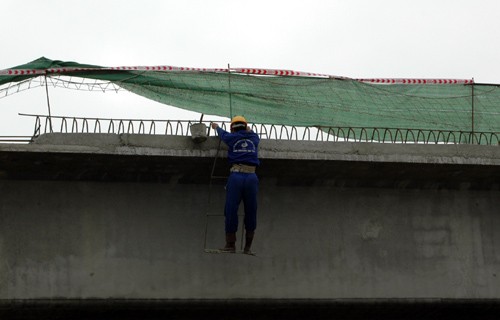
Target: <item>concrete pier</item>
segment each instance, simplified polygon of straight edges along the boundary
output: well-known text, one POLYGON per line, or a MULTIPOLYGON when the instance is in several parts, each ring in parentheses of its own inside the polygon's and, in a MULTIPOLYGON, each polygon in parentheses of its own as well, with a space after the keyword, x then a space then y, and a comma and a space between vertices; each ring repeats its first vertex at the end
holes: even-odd
POLYGON ((480 310, 499 310, 500 288, 500 148, 496 146, 450 145, 422 145, 316 142, 263 140, 260 149, 262 164, 258 171, 260 182, 258 226, 254 243, 255 257, 238 254, 206 254, 203 249, 223 246, 224 179, 209 180, 216 154, 216 176, 227 176, 224 147, 219 153, 216 137, 196 145, 189 137, 88 134, 46 134, 29 145, 3 144, 0 148, 0 310, 13 313, 23 307, 45 311, 56 303, 76 311, 83 305, 101 306, 108 300, 118 305, 137 305, 141 301, 155 310, 173 310, 166 306, 190 306, 185 309, 215 307, 227 311, 228 304, 261 306, 262 314, 272 314, 271 309, 294 310, 292 305, 317 306, 345 315, 350 306, 368 310, 384 309, 413 314, 411 305, 424 315, 425 311, 448 307, 456 311, 465 306, 489 306, 480 310))

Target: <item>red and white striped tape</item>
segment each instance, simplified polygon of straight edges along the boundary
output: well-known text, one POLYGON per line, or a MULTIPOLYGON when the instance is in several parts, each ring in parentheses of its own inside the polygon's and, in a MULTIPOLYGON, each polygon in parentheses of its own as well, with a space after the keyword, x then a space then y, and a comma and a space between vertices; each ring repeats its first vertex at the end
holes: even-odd
POLYGON ((122 66, 120 67, 114 67, 95 69, 98 70, 111 70, 134 71, 171 71, 204 72, 227 72, 227 69, 213 68, 196 68, 186 67, 164 66, 135 66, 131 67, 127 66, 122 66))
POLYGON ((474 80, 470 79, 422 79, 400 78, 396 78, 392 79, 388 78, 376 78, 374 79, 355 79, 358 81, 367 83, 378 84, 472 84, 474 80))
POLYGON ((0 76, 5 75, 31 75, 44 74, 46 73, 45 70, 33 69, 7 69, 5 70, 0 70, 0 76))
MULTIPOLYGON (((96 71, 156 71, 163 72, 167 71, 182 72, 220 72, 224 73, 231 72, 254 75, 279 76, 319 77, 324 78, 349 79, 348 78, 316 73, 288 70, 270 69, 248 68, 233 68, 229 69, 215 68, 196 68, 168 66, 120 66, 118 67, 92 68, 70 68, 28 69, 12 69, 0 70, 0 76, 5 75, 11 76, 20 75, 34 75, 57 74, 63 74, 75 72, 96 71)), ((388 78, 376 78, 372 79, 353 79, 360 82, 374 84, 473 84, 473 79, 432 79, 388 78)))
POLYGON ((290 76, 313 77, 334 77, 329 75, 323 74, 313 73, 298 71, 289 70, 267 69, 245 68, 236 68, 231 70, 238 73, 251 74, 261 75, 280 76, 290 76))
POLYGON ((38 69, 12 69, 0 70, 0 75, 25 75, 48 74, 58 74, 75 72, 96 71, 187 71, 194 72, 192 71, 203 72, 227 72, 227 69, 194 68, 185 67, 163 66, 121 66, 119 67, 91 68, 60 68, 38 69))
POLYGON ((194 68, 186 67, 164 66, 120 66, 118 67, 90 68, 61 68, 37 69, 12 69, 0 70, 0 75, 23 75, 46 74, 52 74, 78 72, 91 71, 172 71, 203 72, 229 72, 229 71, 238 73, 262 75, 281 76, 293 76, 316 77, 332 77, 328 75, 313 73, 288 70, 265 69, 247 68, 234 68, 230 69, 214 68, 194 68))

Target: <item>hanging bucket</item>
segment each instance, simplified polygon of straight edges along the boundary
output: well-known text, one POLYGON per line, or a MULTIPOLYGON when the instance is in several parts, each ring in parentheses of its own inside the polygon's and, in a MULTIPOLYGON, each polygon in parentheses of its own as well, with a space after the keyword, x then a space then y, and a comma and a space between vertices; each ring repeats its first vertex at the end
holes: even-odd
POLYGON ((194 142, 199 143, 205 141, 207 138, 207 127, 205 124, 201 123, 196 123, 191 125, 190 129, 192 138, 194 142))

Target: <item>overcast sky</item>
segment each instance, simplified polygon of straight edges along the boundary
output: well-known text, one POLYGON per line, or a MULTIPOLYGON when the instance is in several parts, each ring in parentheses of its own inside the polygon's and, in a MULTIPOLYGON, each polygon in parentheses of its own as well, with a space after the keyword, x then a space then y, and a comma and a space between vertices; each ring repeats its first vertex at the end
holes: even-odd
MULTIPOLYGON (((51 59, 109 66, 164 65, 195 67, 245 67, 287 69, 358 78, 448 78, 467 79, 474 78, 476 82, 500 83, 500 0, 355 0, 211 1, 95 0, 2 0, 0 25, 2 30, 0 69, 5 69, 31 61, 43 56, 51 59)), ((199 119, 198 114, 181 111, 125 92, 115 93, 83 92, 49 87, 53 115, 100 117, 175 119, 199 119)), ((33 120, 19 117, 17 113, 47 114, 45 89, 37 88, 0 99, 0 135, 31 135, 33 120)))

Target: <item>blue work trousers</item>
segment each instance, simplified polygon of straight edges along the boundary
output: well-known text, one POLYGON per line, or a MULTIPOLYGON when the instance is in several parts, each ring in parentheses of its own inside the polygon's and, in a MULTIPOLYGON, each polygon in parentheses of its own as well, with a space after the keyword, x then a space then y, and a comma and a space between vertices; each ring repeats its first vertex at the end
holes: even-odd
POLYGON ((238 228, 238 210, 240 202, 243 200, 244 206, 244 220, 245 230, 248 232, 253 232, 256 228, 257 200, 258 186, 259 182, 256 173, 244 173, 234 172, 229 175, 226 187, 225 220, 225 229, 226 233, 236 233, 238 228))

